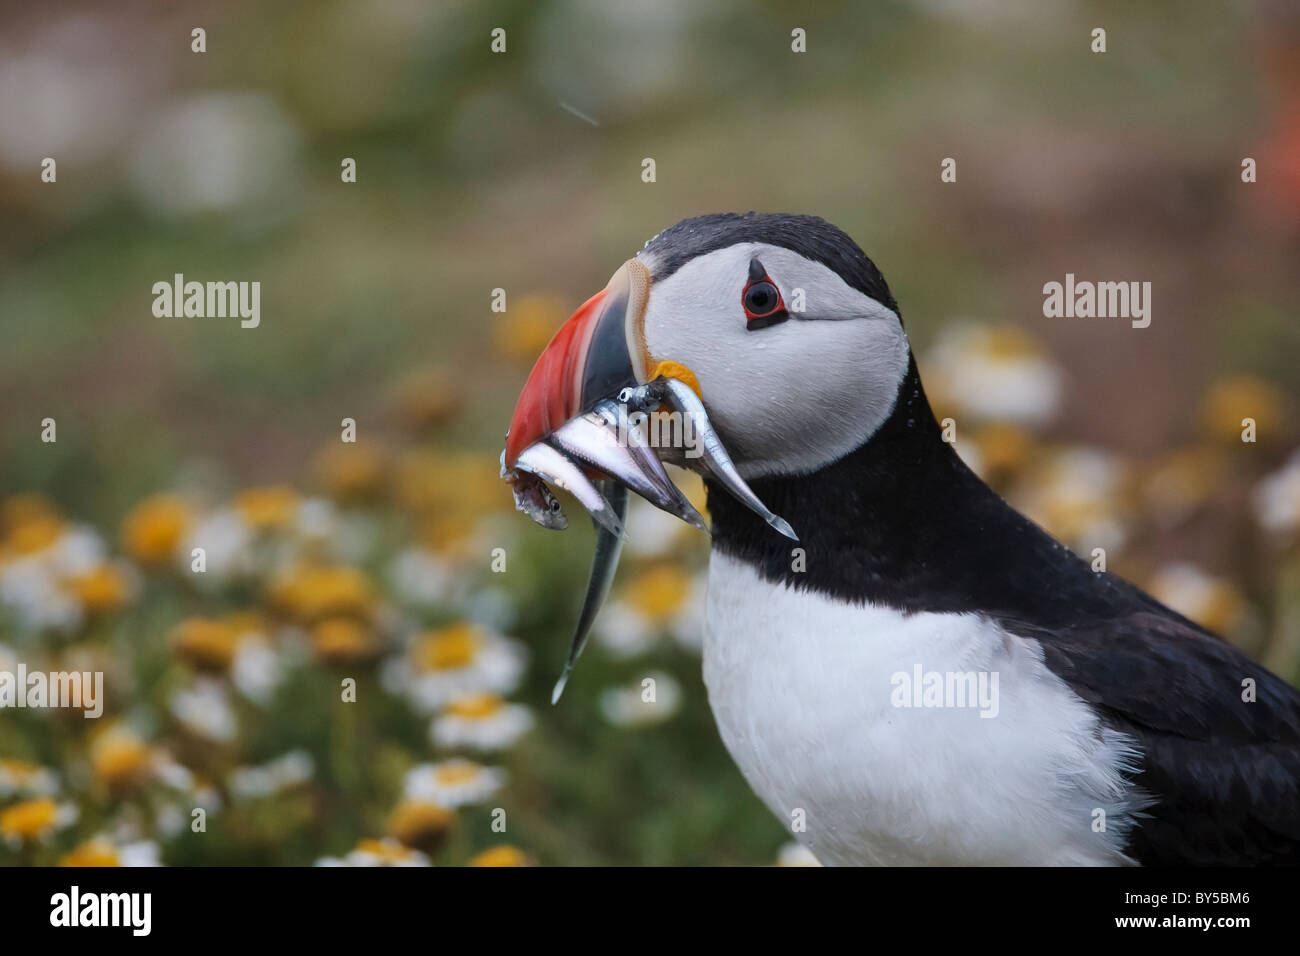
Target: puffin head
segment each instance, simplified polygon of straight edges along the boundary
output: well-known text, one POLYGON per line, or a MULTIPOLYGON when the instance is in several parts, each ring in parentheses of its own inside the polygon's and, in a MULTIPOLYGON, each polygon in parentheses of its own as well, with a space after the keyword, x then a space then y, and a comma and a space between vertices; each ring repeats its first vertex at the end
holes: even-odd
MULTIPOLYGON (((866 443, 893 411, 912 358, 896 305, 878 268, 844 232, 816 216, 748 213, 710 215, 684 220, 655 236, 560 328, 531 371, 513 414, 502 459, 502 473, 514 486, 517 506, 545 526, 558 527, 547 486, 556 485, 575 494, 608 536, 606 551, 621 539, 627 488, 702 528, 704 522, 664 473, 662 459, 695 468, 766 520, 774 531, 796 539, 796 530, 768 510, 747 484, 753 479, 805 475, 830 465, 866 443), (646 418, 666 413, 683 418, 676 443, 649 440, 644 432, 646 418)), ((600 560, 600 545, 587 605, 612 563, 600 560)), ((572 662, 586 629, 580 621, 572 662)))
MULTIPOLYGON (((509 430, 505 464, 512 468, 524 447, 546 438, 566 422, 626 388, 664 377, 689 383, 740 474, 746 479, 812 473, 864 443, 891 412, 909 364, 909 346, 894 300, 881 273, 850 237, 818 216, 746 213, 689 218, 658 234, 562 327, 539 359, 522 392, 509 430)), ((661 457, 691 466, 690 449, 660 448, 661 457)))
POLYGON ((680 364, 695 374, 703 403, 741 474, 747 478, 810 473, 840 458, 868 439, 891 412, 909 362, 908 344, 893 297, 878 269, 847 234, 816 216, 746 214, 689 218, 654 238, 638 256, 653 280, 644 319, 644 344, 651 356, 680 364))

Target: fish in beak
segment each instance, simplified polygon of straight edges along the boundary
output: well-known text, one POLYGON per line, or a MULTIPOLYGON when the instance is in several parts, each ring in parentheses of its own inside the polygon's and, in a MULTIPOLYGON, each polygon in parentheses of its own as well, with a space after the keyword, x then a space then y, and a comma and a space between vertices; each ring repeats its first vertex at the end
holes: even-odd
POLYGON ((652 357, 645 344, 644 319, 651 288, 651 274, 638 259, 624 263, 601 291, 584 303, 554 336, 533 367, 514 410, 501 459, 501 476, 512 486, 517 508, 545 527, 559 530, 567 523, 549 487, 557 487, 573 495, 590 514, 597 528, 597 543, 589 582, 566 665, 552 695, 557 702, 613 580, 622 545, 629 490, 702 530, 708 530, 703 518, 671 480, 641 428, 646 415, 667 407, 691 426, 679 433, 693 435, 698 447, 687 451, 684 463, 710 477, 786 537, 797 540, 792 527, 765 507, 741 477, 713 427, 689 369, 668 359, 652 357))

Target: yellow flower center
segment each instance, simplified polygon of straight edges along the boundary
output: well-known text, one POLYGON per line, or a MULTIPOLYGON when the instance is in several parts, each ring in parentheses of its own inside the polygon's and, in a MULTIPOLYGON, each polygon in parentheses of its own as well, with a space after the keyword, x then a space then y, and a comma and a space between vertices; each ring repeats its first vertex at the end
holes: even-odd
POLYGON ((476 779, 481 769, 478 764, 470 761, 452 761, 437 767, 434 774, 436 783, 443 786, 457 786, 470 783, 476 779))
POLYGON ((496 695, 488 694, 477 694, 454 700, 446 709, 446 713, 458 717, 471 720, 487 718, 500 712, 504 705, 503 699, 496 695))
POLYGON ((531 860, 518 848, 508 845, 504 845, 489 849, 478 854, 470 859, 466 865, 474 867, 525 867, 531 865, 531 860))
POLYGON ((341 662, 358 660, 369 656, 376 648, 369 630, 352 618, 328 618, 317 623, 312 630, 312 642, 316 655, 324 660, 341 662))
POLYGON ((426 670, 451 670, 465 667, 473 662, 482 638, 471 624, 459 623, 437 631, 430 632, 421 638, 416 649, 416 660, 426 670))
POLYGON ((96 838, 86 842, 61 857, 58 862, 59 867, 120 867, 121 863, 113 846, 105 840, 96 838))
POLYGON ((1261 440, 1274 433, 1281 420, 1283 401, 1280 390, 1272 384, 1256 378, 1243 376, 1218 382, 1210 390, 1203 403, 1202 418, 1207 431, 1216 438, 1235 443, 1242 441, 1243 420, 1251 418, 1255 423, 1257 437, 1261 440))
POLYGON ((984 342, 984 350, 989 357, 1000 359, 1018 359, 1035 356, 1038 352, 1034 339, 1022 330, 1011 326, 1000 326, 987 330, 984 342))
POLYGON ((333 440, 317 459, 315 471, 326 492, 336 498, 363 498, 380 492, 383 488, 386 476, 386 460, 382 449, 373 444, 343 444, 333 440))
POLYGON ((57 517, 50 515, 42 515, 21 522, 10 533, 10 543, 14 550, 21 554, 31 554, 44 550, 56 542, 63 530, 63 524, 57 517))
POLYGON ((374 591, 368 578, 359 569, 343 566, 307 566, 288 572, 271 588, 271 598, 276 605, 301 621, 310 622, 333 616, 366 616, 374 603, 374 591))
POLYGON ((24 780, 29 779, 38 772, 39 766, 24 760, 14 759, 0 759, 0 771, 12 776, 17 779, 24 780))
POLYGON ((199 670, 225 670, 231 665, 242 632, 229 622, 205 618, 189 618, 177 626, 172 635, 173 648, 178 658, 199 670))
POLYGON ((661 565, 648 571, 629 583, 622 593, 623 599, 653 621, 661 623, 680 609, 690 586, 690 578, 685 571, 675 565, 661 565))
POLYGON ((393 840, 362 839, 358 842, 356 850, 376 857, 386 863, 400 863, 409 860, 412 856, 412 851, 393 840))
POLYGON ((391 835, 407 845, 414 845, 427 842, 432 838, 439 836, 447 830, 455 820, 455 814, 452 810, 427 801, 408 799, 399 803, 390 814, 386 829, 391 835))
POLYGON ((94 775, 110 787, 138 782, 146 775, 152 763, 152 752, 142 741, 128 735, 115 733, 100 740, 94 747, 92 757, 92 767, 94 775))
POLYGON ((54 825, 58 812, 58 808, 54 801, 48 798, 39 798, 16 804, 0 812, 0 834, 25 839, 32 839, 40 836, 54 825))
POLYGON ((97 612, 116 610, 126 605, 129 597, 129 584, 126 574, 117 566, 110 564, 102 564, 85 574, 71 579, 67 582, 67 586, 88 611, 97 612))
POLYGON ((1006 423, 990 424, 981 430, 976 439, 976 445, 982 458, 989 468, 999 472, 1016 469, 1025 463, 1032 449, 1032 440, 1027 431, 1018 425, 1006 423))
POLYGON ((246 490, 235 498, 234 505, 249 525, 259 530, 280 527, 289 523, 295 514, 298 503, 298 495, 294 490, 286 486, 270 486, 246 490))
POLYGON ((144 500, 125 517, 121 530, 121 541, 126 552, 138 561, 155 564, 170 561, 191 521, 191 510, 181 498, 171 495, 156 495, 144 500))
POLYGON ((542 293, 525 295, 517 300, 507 312, 501 314, 494 328, 493 338, 496 349, 507 358, 529 363, 542 351, 565 320, 567 313, 565 306, 556 296, 542 293))

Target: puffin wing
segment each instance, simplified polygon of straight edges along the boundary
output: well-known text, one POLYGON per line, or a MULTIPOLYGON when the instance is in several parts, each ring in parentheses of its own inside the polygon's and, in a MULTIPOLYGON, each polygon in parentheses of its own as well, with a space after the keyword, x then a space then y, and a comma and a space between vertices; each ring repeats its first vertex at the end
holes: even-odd
POLYGON ((1039 634, 1047 665, 1098 711, 1110 726, 1131 736, 1142 755, 1134 785, 1154 799, 1131 833, 1127 853, 1148 865, 1225 865, 1300 864, 1300 692, 1223 640, 1144 596, 1144 605, 1121 616, 1089 621, 1061 631, 1039 634))

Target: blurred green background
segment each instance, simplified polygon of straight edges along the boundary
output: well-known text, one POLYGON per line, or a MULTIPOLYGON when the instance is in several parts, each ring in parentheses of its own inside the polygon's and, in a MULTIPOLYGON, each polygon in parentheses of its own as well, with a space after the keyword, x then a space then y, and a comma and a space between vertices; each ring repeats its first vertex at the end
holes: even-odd
MULTIPOLYGON (((532 654, 512 698, 532 711, 535 727, 495 761, 511 772, 502 795, 466 809, 430 854, 451 863, 506 841, 540 863, 768 863, 788 839, 733 769, 713 728, 689 635, 672 640, 702 566, 703 542, 684 536, 627 562, 620 588, 648 570, 657 586, 625 597, 645 635, 589 651, 559 708, 547 704, 583 586, 591 539, 584 520, 552 536, 515 515, 495 467, 507 419, 532 359, 561 321, 649 237, 687 215, 749 209, 820 214, 851 234, 889 278, 939 412, 957 417, 961 447, 998 488, 1078 549, 1105 539, 1113 566, 1296 679, 1300 640, 1292 501, 1300 341, 1300 24, 1293 4, 929 1, 869 3, 310 1, 256 4, 0 4, 0 498, 12 505, 0 566, 20 560, 32 513, 95 528, 129 580, 120 599, 62 630, 5 617, 0 642, 24 658, 66 659, 98 648, 129 673, 110 685, 108 721, 185 766, 223 798, 207 834, 160 835, 153 785, 119 786, 93 756, 98 731, 49 714, 0 715, 0 757, 51 769, 78 822, 9 840, 13 859, 49 863, 103 833, 115 844, 154 839, 166 863, 309 863, 383 834, 411 767, 445 755, 427 739, 428 715, 378 684, 384 660, 409 653, 419 634, 466 619, 510 635, 532 654), (187 503, 186 526, 250 489, 293 488, 290 508, 320 499, 365 528, 366 546, 293 548, 212 590, 132 553, 122 521, 146 496, 172 491, 187 503), (206 744, 169 715, 168 694, 228 665, 186 658, 178 624, 252 610, 274 653, 294 660, 295 633, 309 640, 266 706, 237 705, 238 734, 206 744), (378 595, 357 613, 377 649, 353 662, 364 692, 354 716, 342 717, 319 616, 276 603, 276 575, 323 558, 363 569, 378 595), (1066 274, 1153 282, 1153 324, 1043 318, 1041 288, 1066 274), (1043 414, 1011 404, 987 415, 944 374, 944 335, 975 329, 957 348, 982 350, 994 385, 1032 366, 1053 383, 1043 414), (151 286, 180 272, 192 280, 261 281, 261 321, 155 318, 151 286), (605 715, 602 691, 653 671, 680 684, 680 707, 630 727, 605 715), (312 755, 311 781, 243 807, 227 774, 295 749, 312 755), (392 583, 392 560, 413 546, 440 558, 459 583, 418 609, 392 583), (337 452, 342 418, 356 419, 365 461, 337 452), (1259 442, 1239 442, 1241 415, 1259 420, 1259 442), (494 806, 511 815, 504 837, 488 827, 494 806), (490 572, 491 548, 506 547, 508 571, 490 572), (1242 158, 1258 161, 1258 183, 1241 182, 1242 158), (1107 29, 1107 52, 1090 52, 1092 28, 1107 29), (957 159, 957 182, 939 181, 943 158, 957 159), (40 181, 43 158, 57 160, 57 183, 40 181), (807 53, 791 52, 793 28, 807 30, 807 53), (191 52, 192 28, 206 29, 206 53, 191 52), (45 417, 57 420, 57 443, 40 441, 45 417), (340 181, 343 158, 356 159, 357 182, 340 181), (506 52, 489 51, 496 27, 506 29, 506 52), (641 181, 643 158, 656 160, 656 182, 641 181), (507 292, 506 312, 490 311, 495 288, 507 292)), ((272 514, 255 531, 277 547, 288 520, 272 514)), ((33 796, 0 783, 0 806, 33 796)))

